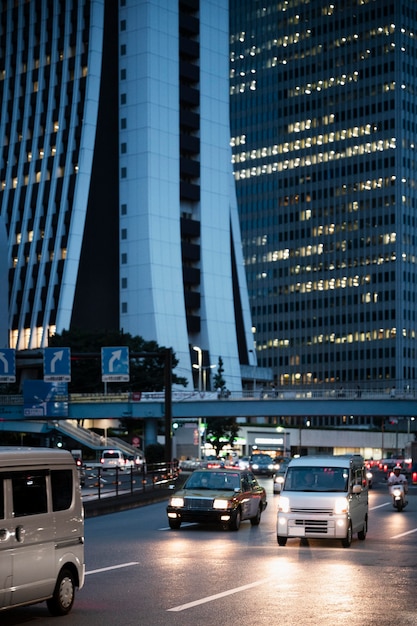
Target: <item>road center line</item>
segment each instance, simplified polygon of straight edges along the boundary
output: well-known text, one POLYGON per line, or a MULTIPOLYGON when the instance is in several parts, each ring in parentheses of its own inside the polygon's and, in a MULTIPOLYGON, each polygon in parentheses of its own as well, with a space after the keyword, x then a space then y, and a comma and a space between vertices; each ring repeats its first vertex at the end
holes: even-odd
POLYGON ((95 574, 108 571, 119 569, 136 565, 139 565, 139 562, 129 562, 121 564, 97 569, 86 572, 85 575, 95 574))
POLYGON ((210 596, 185 604, 177 606, 167 610, 167 611, 176 612, 182 611, 211 601, 249 589, 258 586, 267 582, 271 579, 266 578, 240 587, 239 587, 210 596))
POLYGON ((380 505, 374 506, 369 508, 369 510, 375 510, 379 508, 386 507, 384 506, 388 506, 392 503, 389 502, 387 502, 385 503, 380 505))

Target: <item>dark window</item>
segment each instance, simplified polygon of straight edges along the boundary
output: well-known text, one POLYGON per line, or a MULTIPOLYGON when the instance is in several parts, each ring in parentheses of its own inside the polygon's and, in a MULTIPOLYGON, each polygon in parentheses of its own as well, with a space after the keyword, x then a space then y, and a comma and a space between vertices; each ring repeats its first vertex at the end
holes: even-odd
POLYGON ((13 510, 15 518, 16 517, 47 513, 47 501, 46 476, 44 472, 36 472, 32 473, 20 472, 12 475, 13 510))
POLYGON ((72 503, 73 483, 73 474, 71 470, 51 470, 52 501, 53 511, 59 511, 69 509, 72 503))

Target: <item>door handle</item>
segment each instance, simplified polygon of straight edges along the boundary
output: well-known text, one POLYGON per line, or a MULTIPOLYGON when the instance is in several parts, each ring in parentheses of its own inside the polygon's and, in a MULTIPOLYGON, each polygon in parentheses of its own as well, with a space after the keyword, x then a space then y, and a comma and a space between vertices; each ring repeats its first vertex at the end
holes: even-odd
POLYGON ((16 527, 15 532, 15 537, 18 542, 23 543, 26 531, 22 525, 20 525, 16 527))

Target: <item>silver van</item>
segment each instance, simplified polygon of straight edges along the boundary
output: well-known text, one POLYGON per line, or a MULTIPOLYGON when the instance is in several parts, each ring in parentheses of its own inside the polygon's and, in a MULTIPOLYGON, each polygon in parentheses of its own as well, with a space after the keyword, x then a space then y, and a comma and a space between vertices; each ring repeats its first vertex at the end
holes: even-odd
POLYGON ((287 468, 283 485, 279 497, 277 519, 277 541, 280 546, 285 546, 289 537, 324 539, 341 539, 343 547, 350 547, 354 533, 358 533, 358 539, 362 540, 366 538, 368 523, 368 487, 364 459, 359 455, 339 455, 335 456, 306 456, 291 460, 287 468))
POLYGON ((36 448, 0 447, 0 611, 14 607, 46 601, 50 612, 54 615, 66 615, 71 609, 74 601, 75 589, 83 587, 85 574, 84 553, 84 515, 76 464, 70 452, 56 449, 36 448))

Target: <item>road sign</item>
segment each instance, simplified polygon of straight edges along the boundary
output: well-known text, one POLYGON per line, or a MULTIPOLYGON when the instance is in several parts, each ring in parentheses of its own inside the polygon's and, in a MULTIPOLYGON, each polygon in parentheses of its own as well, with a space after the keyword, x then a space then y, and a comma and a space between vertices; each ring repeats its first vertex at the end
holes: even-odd
POLYGON ((16 380, 15 351, 14 349, 0 349, 0 383, 8 382, 8 383, 17 381, 16 380))
POLYGON ((130 380, 129 373, 129 347, 103 347, 101 350, 102 374, 102 382, 127 382, 130 380))
POLYGON ((68 385, 64 382, 48 382, 37 380, 25 380, 23 384, 24 408, 24 418, 31 418, 48 417, 63 418, 68 418, 68 385))
POLYGON ((44 374, 43 379, 47 382, 71 382, 70 348, 59 348, 45 348, 43 361, 44 367, 44 374))

